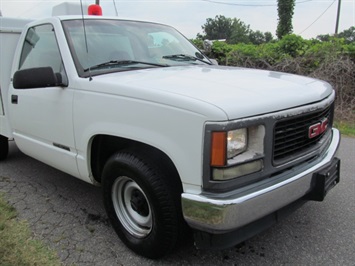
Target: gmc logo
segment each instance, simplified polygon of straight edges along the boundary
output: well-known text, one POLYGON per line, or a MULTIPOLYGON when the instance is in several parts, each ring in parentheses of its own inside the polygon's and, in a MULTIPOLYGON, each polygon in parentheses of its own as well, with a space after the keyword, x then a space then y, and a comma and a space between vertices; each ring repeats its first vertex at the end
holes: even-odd
POLYGON ((310 139, 318 136, 324 132, 325 132, 328 126, 329 121, 327 117, 320 122, 309 127, 308 134, 308 136, 310 139))

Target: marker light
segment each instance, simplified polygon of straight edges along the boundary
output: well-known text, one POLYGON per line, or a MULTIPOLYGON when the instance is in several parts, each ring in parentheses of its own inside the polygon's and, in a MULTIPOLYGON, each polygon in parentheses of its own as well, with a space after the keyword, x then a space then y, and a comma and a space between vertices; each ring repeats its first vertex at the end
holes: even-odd
POLYGON ((220 167, 225 166, 226 162, 227 146, 226 140, 227 142, 227 133, 225 132, 213 132, 212 134, 211 155, 211 166, 220 167))
POLYGON ((88 15, 91 15, 102 16, 102 9, 100 5, 92 4, 94 5, 90 5, 88 8, 88 15))

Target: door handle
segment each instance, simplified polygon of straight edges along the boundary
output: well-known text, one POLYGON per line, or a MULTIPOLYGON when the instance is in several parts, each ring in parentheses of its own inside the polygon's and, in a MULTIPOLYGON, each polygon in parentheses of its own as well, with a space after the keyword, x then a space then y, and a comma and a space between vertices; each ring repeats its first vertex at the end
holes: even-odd
POLYGON ((18 104, 18 95, 11 95, 11 103, 14 104, 18 104))

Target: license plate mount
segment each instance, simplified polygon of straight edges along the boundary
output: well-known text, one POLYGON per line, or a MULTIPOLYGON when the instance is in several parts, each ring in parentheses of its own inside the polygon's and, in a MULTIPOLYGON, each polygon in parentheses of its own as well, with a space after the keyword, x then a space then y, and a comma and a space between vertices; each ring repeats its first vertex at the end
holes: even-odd
POLYGON ((313 189, 311 193, 310 194, 310 200, 319 201, 323 201, 328 192, 337 184, 339 183, 340 179, 340 159, 336 158, 334 158, 331 164, 326 168, 318 172, 313 175, 313 181, 315 184, 313 189))

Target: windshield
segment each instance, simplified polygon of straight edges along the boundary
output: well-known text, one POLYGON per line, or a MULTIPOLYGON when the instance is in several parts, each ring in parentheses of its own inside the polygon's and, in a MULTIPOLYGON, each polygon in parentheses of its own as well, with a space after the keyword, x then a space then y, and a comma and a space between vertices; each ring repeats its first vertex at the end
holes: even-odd
POLYGON ((119 71, 123 71, 146 68, 162 67, 191 64, 211 64, 211 62, 182 35, 172 27, 159 24, 143 22, 119 20, 91 19, 85 21, 85 29, 83 26, 83 20, 73 20, 63 21, 63 25, 65 32, 79 75, 83 77, 119 71))

